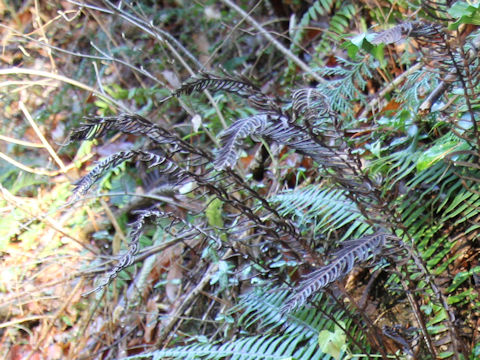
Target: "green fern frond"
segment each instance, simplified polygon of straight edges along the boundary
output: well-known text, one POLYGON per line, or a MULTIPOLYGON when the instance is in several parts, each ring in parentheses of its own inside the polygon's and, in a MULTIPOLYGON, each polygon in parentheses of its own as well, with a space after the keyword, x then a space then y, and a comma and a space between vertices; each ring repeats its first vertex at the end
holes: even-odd
POLYGON ((324 188, 317 185, 310 185, 303 188, 284 191, 270 198, 272 202, 278 204, 278 210, 281 215, 290 217, 297 223, 300 228, 308 228, 313 225, 314 233, 328 234, 341 229, 346 229, 341 239, 346 239, 352 236, 357 237, 362 235, 370 229, 363 216, 358 210, 355 204, 345 196, 344 191, 336 189, 324 188))
POLYGON ((353 109, 355 104, 362 103, 366 103, 366 96, 363 92, 367 83, 366 79, 373 77, 371 70, 371 60, 357 62, 351 61, 345 59, 337 58, 338 66, 332 67, 323 67, 318 70, 324 76, 330 78, 328 82, 320 84, 317 88, 323 94, 330 99, 330 105, 333 110, 339 113, 346 114, 349 118, 353 117, 354 113, 353 109))
POLYGON ((351 271, 356 264, 363 262, 382 253, 392 240, 396 237, 385 233, 377 233, 377 234, 365 236, 361 238, 344 242, 343 248, 334 254, 334 259, 328 264, 311 273, 306 275, 300 283, 295 289, 292 295, 286 303, 283 309, 287 312, 292 310, 305 304, 311 295, 320 291, 331 283, 341 279, 351 271))
POLYGON ((252 292, 243 296, 239 305, 229 311, 229 315, 242 312, 238 325, 246 330, 261 332, 264 335, 246 336, 220 344, 212 344, 208 343, 180 346, 170 349, 160 350, 145 354, 129 357, 124 360, 142 359, 147 358, 152 360, 161 359, 222 359, 253 360, 260 359, 271 360, 292 358, 300 360, 314 360, 331 359, 330 355, 324 353, 319 349, 318 339, 319 333, 323 330, 331 330, 335 327, 335 323, 323 314, 327 313, 338 321, 343 321, 344 312, 326 300, 324 294, 320 294, 315 297, 315 302, 320 304, 322 312, 315 308, 303 309, 286 315, 281 313, 281 309, 289 290, 273 289, 267 289, 258 287, 252 292), (257 324, 261 325, 255 329, 251 329, 257 324), (282 335, 278 335, 280 327, 282 335))
MULTIPOLYGON (((232 309, 229 313, 243 312, 238 323, 246 329, 256 326, 258 330, 266 332, 275 332, 280 326, 284 333, 293 335, 298 334, 303 334, 309 337, 316 337, 322 329, 331 329, 334 324, 326 317, 322 315, 317 308, 303 308, 297 311, 285 314, 281 311, 289 295, 289 291, 274 288, 268 290, 258 287, 248 294, 242 297, 241 301, 238 306, 232 309)), ((320 306, 323 313, 331 314, 333 318, 340 319, 344 311, 339 309, 326 298, 325 294, 319 293, 314 297, 313 301, 320 306)))
POLYGON ((184 360, 205 359, 253 360, 284 360, 290 358, 306 360, 325 360, 330 359, 330 355, 321 352, 318 348, 317 339, 307 339, 302 335, 297 336, 281 335, 275 336, 263 336, 245 337, 219 345, 203 344, 197 344, 169 349, 155 351, 149 354, 144 354, 125 358, 125 360, 142 359, 147 358, 153 360, 178 359, 184 360))
POLYGON ((295 44, 299 44, 303 38, 305 32, 305 28, 309 26, 312 21, 318 21, 319 16, 323 16, 328 14, 331 10, 334 4, 334 0, 316 0, 303 15, 298 25, 298 28, 293 37, 292 46, 293 46, 292 50, 295 50, 295 44))

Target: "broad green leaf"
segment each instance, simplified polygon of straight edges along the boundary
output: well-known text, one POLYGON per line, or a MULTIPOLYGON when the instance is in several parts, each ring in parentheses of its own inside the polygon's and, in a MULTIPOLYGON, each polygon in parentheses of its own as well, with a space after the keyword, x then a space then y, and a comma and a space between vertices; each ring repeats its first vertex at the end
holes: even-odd
POLYGON ((462 24, 467 24, 480 25, 480 3, 474 3, 462 1, 457 1, 447 12, 454 18, 459 19, 454 23, 448 26, 450 30, 456 30, 462 24))
MULTIPOLYGON (((319 332, 318 339, 318 343, 322 352, 328 354, 337 360, 340 359, 341 352, 345 350, 346 346, 346 334, 339 326, 335 326, 335 331, 333 332, 327 330, 323 330, 319 332)), ((341 322, 343 326, 345 324, 341 322)))
POLYGON ((461 143, 452 140, 444 143, 437 144, 433 146, 429 149, 420 155, 416 163, 416 167, 418 172, 422 171, 430 167, 437 162, 442 159, 448 154, 453 151, 457 150, 461 143))

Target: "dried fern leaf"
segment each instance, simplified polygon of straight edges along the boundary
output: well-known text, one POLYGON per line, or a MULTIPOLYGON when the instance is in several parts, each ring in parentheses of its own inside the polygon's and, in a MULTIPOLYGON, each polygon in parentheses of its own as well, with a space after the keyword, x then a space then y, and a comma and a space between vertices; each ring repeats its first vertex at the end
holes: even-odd
POLYGON ((260 91, 259 88, 254 85, 246 79, 242 78, 242 79, 224 76, 219 76, 205 72, 201 72, 192 77, 182 84, 180 88, 174 91, 173 95, 178 96, 183 94, 190 95, 194 92, 199 92, 204 90, 217 91, 225 91, 238 94, 238 95, 247 97, 260 91))
POLYGON ((421 5, 422 9, 431 17, 436 20, 441 21, 448 22, 452 20, 452 17, 448 14, 448 10, 454 1, 452 0, 422 0, 421 5))
POLYGON ((293 92, 291 96, 292 98, 292 109, 294 113, 298 116, 304 116, 308 120, 314 120, 322 117, 329 113, 330 109, 328 104, 327 97, 318 90, 313 88, 306 88, 302 89, 298 89, 293 92))
POLYGON ((269 114, 259 114, 256 115, 237 120, 227 129, 220 134, 220 138, 224 144, 217 156, 214 165, 217 170, 221 170, 235 165, 238 158, 238 146, 240 145, 240 141, 244 139, 248 136, 263 132, 269 120, 269 114))
POLYGON ((375 38, 370 42, 375 45, 382 44, 389 44, 396 43, 408 37, 413 27, 411 22, 406 22, 408 23, 404 23, 394 26, 393 28, 376 33, 375 38))
POLYGON ((382 44, 389 44, 396 43, 409 37, 417 38, 421 38, 425 41, 427 41, 432 37, 438 35, 442 32, 442 26, 437 24, 432 24, 427 22, 421 21, 417 21, 413 22, 407 22, 397 25, 390 29, 376 33, 375 38, 370 42, 375 45, 382 44))
POLYGON ((266 138, 287 146, 305 155, 309 156, 318 163, 327 167, 338 169, 343 169, 347 167, 341 151, 337 151, 322 145, 315 141, 307 131, 286 121, 286 118, 280 117, 267 126, 261 135, 266 138))
POLYGON ((281 115, 274 115, 271 113, 262 113, 239 120, 221 134, 222 139, 225 144, 220 151, 215 162, 215 168, 219 170, 234 166, 238 158, 238 147, 241 140, 250 135, 260 136, 291 148, 303 154, 311 157, 320 164, 331 167, 338 168, 345 168, 346 166, 343 159, 341 158, 340 153, 321 145, 314 141, 309 133, 301 128, 288 122, 288 117, 281 115))
POLYGON ((280 109, 273 98, 269 97, 261 92, 259 88, 251 83, 248 79, 243 77, 223 76, 218 76, 210 73, 202 72, 189 79, 178 89, 174 91, 173 96, 178 96, 183 94, 187 95, 191 95, 192 93, 207 90, 215 92, 222 91, 230 92, 247 99, 251 106, 259 110, 276 111, 280 109))
MULTIPOLYGON (((149 163, 149 167, 153 167, 165 164, 167 160, 162 156, 157 153, 138 150, 134 150, 130 151, 124 151, 116 153, 102 160, 85 176, 76 183, 73 192, 72 198, 70 201, 75 200, 86 195, 89 189, 105 174, 107 170, 120 164, 125 161, 133 160, 141 161, 149 163)), ((165 172, 172 172, 172 167, 167 165, 165 172)))
POLYGON ((154 218, 163 217, 163 213, 156 210, 144 210, 136 212, 138 215, 136 221, 131 225, 130 240, 127 252, 122 255, 121 256, 116 266, 112 268, 109 272, 105 274, 104 280, 95 288, 87 293, 83 294, 84 296, 102 289, 115 279, 121 271, 133 264, 135 256, 138 252, 139 239, 143 233, 148 218, 154 218))
POLYGON ((138 216, 135 222, 131 225, 130 238, 128 249, 119 259, 117 264, 105 275, 104 279, 96 288, 89 292, 90 293, 97 291, 108 285, 112 281, 116 278, 121 271, 133 264, 138 251, 139 240, 144 231, 147 220, 151 221, 168 218, 170 221, 169 225, 165 226, 164 230, 177 239, 180 239, 184 241, 202 236, 216 243, 218 247, 221 246, 221 240, 216 236, 211 234, 208 230, 190 223, 170 212, 166 212, 155 209, 135 211, 138 216), (181 226, 171 230, 180 223, 181 226))
POLYGON ((363 237, 359 239, 349 241, 345 241, 342 249, 334 254, 334 258, 329 264, 307 275, 303 281, 294 289, 294 293, 286 304, 284 310, 289 311, 305 304, 310 296, 314 293, 324 288, 332 282, 339 280, 348 274, 357 263, 363 262, 382 252, 388 240, 394 236, 383 233, 378 233, 373 235, 363 237))
POLYGON ((72 132, 69 137, 70 142, 84 140, 90 140, 104 136, 109 130, 119 131, 128 134, 141 135, 145 135, 155 142, 160 144, 171 143, 174 136, 164 129, 159 126, 140 116, 135 114, 121 114, 117 116, 107 117, 98 117, 86 118, 86 122, 72 132))

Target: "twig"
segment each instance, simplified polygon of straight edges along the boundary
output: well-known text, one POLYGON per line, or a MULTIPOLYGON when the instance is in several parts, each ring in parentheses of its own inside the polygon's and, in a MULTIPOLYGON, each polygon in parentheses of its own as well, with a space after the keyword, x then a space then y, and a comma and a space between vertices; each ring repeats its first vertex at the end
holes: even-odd
POLYGON ((53 316, 51 315, 31 315, 33 316, 29 316, 22 318, 0 323, 0 328, 6 328, 11 326, 14 325, 25 322, 34 321, 40 320, 53 318, 53 316))
POLYGON ((65 302, 63 304, 61 308, 56 312, 54 316, 51 317, 51 320, 46 329, 42 333, 40 338, 32 349, 30 353, 26 359, 29 360, 40 347, 46 338, 49 334, 54 325, 56 319, 58 319, 70 304, 72 300, 77 293, 77 292, 83 285, 84 279, 82 278, 76 285, 65 302))
MULTIPOLYGON (((173 314, 169 315, 169 320, 167 324, 162 328, 162 332, 158 336, 156 344, 160 346, 165 339, 170 333, 171 330, 174 326, 178 319, 190 305, 190 303, 194 300, 196 296, 200 294, 203 289, 210 281, 212 276, 216 273, 218 269, 218 264, 213 262, 209 267, 202 278, 198 285, 187 294, 185 298, 180 305, 176 309, 173 314)), ((229 248, 222 258, 223 259, 228 258, 232 254, 232 250, 229 248)))
POLYGON ((26 118, 44 146, 60 168, 62 173, 66 173, 67 170, 63 162, 58 156, 49 143, 40 130, 22 101, 20 101, 19 106, 26 118))
MULTIPOLYGON (((25 165, 15 160, 2 152, 0 152, 0 158, 6 161, 24 171, 35 174, 39 175, 43 175, 53 177, 60 175, 64 171, 59 170, 55 170, 51 171, 43 169, 36 169, 25 165)), ((93 152, 70 164, 65 168, 67 172, 71 169, 78 166, 79 162, 80 164, 90 159, 94 156, 93 152)), ((43 145, 39 146, 43 148, 43 145)))
POLYGON ((420 69, 423 65, 422 63, 418 63, 411 67, 401 74, 383 89, 382 89, 374 99, 368 103, 358 118, 362 119, 366 118, 369 112, 380 103, 384 99, 385 95, 393 90, 407 77, 414 72, 420 69))
MULTIPOLYGON (((37 22, 38 28, 37 30, 40 32, 41 39, 46 43, 48 43, 48 39, 45 33, 45 26, 47 25, 43 25, 42 22, 40 15, 39 5, 39 1, 35 0, 35 7, 34 5, 35 11, 35 21, 37 22)), ((48 57, 49 57, 53 72, 54 70, 55 72, 57 67, 53 58, 50 50, 47 50, 48 57)), ((60 18, 59 14, 56 19, 60 18)))
POLYGON ((23 68, 18 68, 14 67, 12 68, 0 69, 0 75, 28 75, 39 76, 54 79, 62 82, 67 83, 87 91, 91 92, 95 95, 103 100, 108 102, 112 104, 126 112, 130 112, 128 108, 118 101, 107 95, 102 94, 101 92, 85 84, 73 79, 67 77, 62 75, 52 73, 45 71, 33 69, 23 68))
POLYGON ((43 148, 44 146, 43 144, 39 143, 34 143, 21 140, 13 138, 8 137, 0 134, 0 140, 15 144, 27 147, 39 148, 43 148))
POLYGON ((253 18, 236 4, 229 0, 222 0, 222 2, 237 12, 245 19, 254 27, 269 41, 283 54, 291 60, 296 64, 304 71, 309 74, 313 78, 320 83, 324 83, 327 81, 321 77, 310 67, 279 42, 253 18))
POLYGON ((0 152, 0 158, 18 168, 26 172, 33 173, 33 174, 49 176, 51 177, 59 175, 61 172, 57 170, 58 171, 50 171, 42 169, 38 169, 32 168, 21 163, 15 160, 2 152, 0 152))

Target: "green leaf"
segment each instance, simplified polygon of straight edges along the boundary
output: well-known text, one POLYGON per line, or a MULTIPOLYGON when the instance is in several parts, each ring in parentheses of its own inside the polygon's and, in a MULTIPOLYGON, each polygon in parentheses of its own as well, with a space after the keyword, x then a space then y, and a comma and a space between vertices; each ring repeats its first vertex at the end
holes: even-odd
POLYGON ((447 12, 454 18, 459 19, 448 27, 450 30, 454 30, 458 29, 459 25, 464 24, 469 24, 480 25, 480 3, 472 4, 468 2, 462 1, 457 1, 447 12))
POLYGON ((222 228, 224 225, 222 214, 223 203, 220 199, 216 198, 210 202, 206 209, 205 213, 208 220, 208 224, 213 227, 222 228))
POLYGON ((469 17, 474 16, 477 11, 478 11, 480 4, 480 3, 475 4, 464 1, 458 1, 450 7, 447 12, 453 17, 456 18, 460 18, 464 16, 469 17))
POLYGON ((416 163, 416 167, 418 172, 422 171, 430 167, 437 162, 442 159, 448 154, 455 150, 458 150, 458 147, 463 144, 453 140, 442 143, 437 144, 433 146, 429 149, 420 155, 416 163))
POLYGON ((452 357, 454 354, 454 352, 450 351, 447 351, 443 352, 439 354, 438 355, 438 359, 446 359, 452 357))
MULTIPOLYGON (((336 325, 335 327, 335 331, 333 332, 327 330, 323 330, 319 332, 318 339, 318 343, 322 352, 328 354, 337 360, 340 359, 341 354, 346 348, 346 335, 344 331, 340 327, 336 325)), ((340 322, 344 328, 345 325, 343 322, 340 322)))
POLYGON ((374 45, 370 42, 375 35, 373 34, 362 33, 355 36, 345 43, 344 47, 346 48, 349 56, 354 59, 358 51, 361 49, 372 55, 376 59, 380 62, 380 66, 383 67, 386 63, 384 57, 384 44, 374 45))

